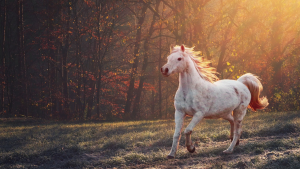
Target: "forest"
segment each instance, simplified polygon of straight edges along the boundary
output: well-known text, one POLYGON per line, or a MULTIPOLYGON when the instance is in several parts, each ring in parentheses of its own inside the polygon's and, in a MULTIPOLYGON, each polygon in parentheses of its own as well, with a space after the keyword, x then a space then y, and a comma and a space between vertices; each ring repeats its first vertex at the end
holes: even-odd
POLYGON ((262 0, 258 1, 248 0, 51 0, 33 0, 29 1, 19 0, 0 0, 0 117, 6 118, 15 117, 28 117, 55 120, 128 120, 168 119, 174 117, 174 96, 178 86, 178 78, 176 74, 166 78, 161 75, 160 68, 166 63, 170 50, 170 46, 183 44, 201 52, 201 57, 211 61, 211 66, 216 68, 220 79, 236 79, 246 73, 252 73, 260 77, 264 89, 262 95, 268 98, 270 104, 265 111, 273 112, 278 111, 296 111, 300 109, 299 97, 300 93, 300 37, 300 0, 262 0))

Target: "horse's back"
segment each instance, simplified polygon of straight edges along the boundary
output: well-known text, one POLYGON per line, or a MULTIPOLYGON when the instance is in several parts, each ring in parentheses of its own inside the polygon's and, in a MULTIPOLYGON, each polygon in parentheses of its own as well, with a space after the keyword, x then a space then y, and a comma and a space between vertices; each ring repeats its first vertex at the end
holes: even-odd
POLYGON ((242 83, 238 81, 234 80, 229 80, 225 79, 227 80, 221 80, 214 83, 215 88, 214 93, 215 91, 215 101, 211 109, 213 115, 212 118, 215 114, 218 118, 223 116, 218 113, 224 114, 222 113, 226 113, 224 115, 231 112, 243 104, 243 108, 246 104, 247 105, 247 107, 250 102, 251 96, 250 92, 247 87, 242 83))
POLYGON ((226 88, 233 89, 236 93, 236 91, 240 92, 244 92, 248 94, 250 94, 250 92, 247 87, 247 86, 240 82, 236 80, 224 79, 225 80, 220 80, 214 83, 218 89, 219 88, 226 89, 226 88))
POLYGON ((246 102, 250 101, 251 97, 251 94, 247 86, 240 82, 235 80, 231 80, 225 79, 226 80, 221 80, 214 83, 216 87, 217 88, 221 91, 219 92, 225 93, 223 92, 227 93, 229 92, 232 97, 236 97, 243 101, 247 101, 246 102))

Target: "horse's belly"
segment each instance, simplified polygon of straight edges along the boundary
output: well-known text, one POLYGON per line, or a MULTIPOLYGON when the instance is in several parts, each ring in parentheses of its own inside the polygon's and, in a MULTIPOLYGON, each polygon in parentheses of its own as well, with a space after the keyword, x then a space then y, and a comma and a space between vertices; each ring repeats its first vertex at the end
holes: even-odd
POLYGON ((185 114, 189 116, 193 116, 196 112, 196 111, 193 107, 187 106, 183 107, 182 109, 185 113, 185 114))
POLYGON ((231 112, 238 106, 234 104, 230 104, 232 105, 222 106, 215 106, 217 107, 212 106, 210 110, 211 111, 209 111, 204 114, 204 118, 214 119, 227 117, 229 113, 233 113, 231 112))
POLYGON ((206 116, 203 118, 208 119, 218 119, 222 117, 217 116, 206 116))

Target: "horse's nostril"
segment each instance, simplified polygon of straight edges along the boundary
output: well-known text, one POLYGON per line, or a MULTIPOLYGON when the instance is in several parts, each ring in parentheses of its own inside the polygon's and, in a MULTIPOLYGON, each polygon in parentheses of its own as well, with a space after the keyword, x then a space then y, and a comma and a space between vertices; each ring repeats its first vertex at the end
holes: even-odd
POLYGON ((165 73, 168 73, 168 68, 166 68, 165 71, 165 73))

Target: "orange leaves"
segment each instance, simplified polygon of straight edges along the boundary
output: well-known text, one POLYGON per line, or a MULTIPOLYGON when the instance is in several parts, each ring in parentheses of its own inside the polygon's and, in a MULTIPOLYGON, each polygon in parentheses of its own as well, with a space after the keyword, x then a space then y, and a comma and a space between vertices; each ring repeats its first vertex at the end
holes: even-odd
POLYGON ((46 60, 47 58, 47 60, 53 62, 54 63, 58 62, 52 58, 53 57, 43 55, 41 56, 42 60, 46 60))
POLYGON ((86 5, 90 7, 95 6, 95 2, 90 0, 84 0, 84 2, 86 5))
POLYGON ((143 88, 147 91, 152 91, 157 92, 157 91, 154 85, 149 83, 144 83, 144 87, 143 88))
POLYGON ((87 79, 88 80, 96 81, 95 74, 94 76, 93 72, 91 72, 85 71, 85 75, 84 75, 87 79))

